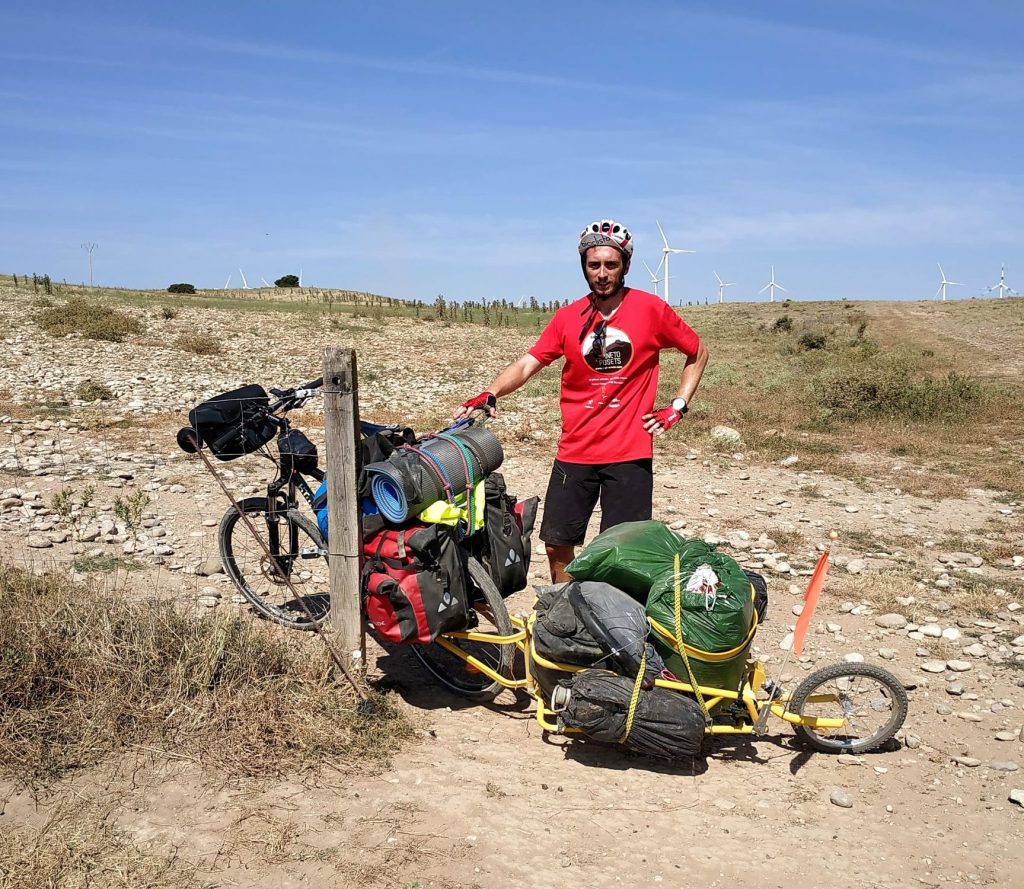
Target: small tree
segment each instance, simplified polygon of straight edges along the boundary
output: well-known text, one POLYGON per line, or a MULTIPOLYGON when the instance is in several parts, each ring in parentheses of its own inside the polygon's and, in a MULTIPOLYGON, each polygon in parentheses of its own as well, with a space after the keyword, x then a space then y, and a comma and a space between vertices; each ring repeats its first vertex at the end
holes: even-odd
POLYGON ((281 288, 290 288, 299 286, 299 279, 297 275, 289 274, 290 275, 285 275, 275 280, 275 286, 281 288))
POLYGON ((196 290, 195 286, 189 283, 177 283, 169 286, 166 290, 170 293, 181 294, 195 294, 196 290))

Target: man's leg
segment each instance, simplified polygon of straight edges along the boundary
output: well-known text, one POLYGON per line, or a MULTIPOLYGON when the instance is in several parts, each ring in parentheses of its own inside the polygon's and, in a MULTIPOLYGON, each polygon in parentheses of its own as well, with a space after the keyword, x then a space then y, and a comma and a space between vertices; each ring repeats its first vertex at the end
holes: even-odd
POLYGON ((570 545, 562 545, 546 544, 546 549, 551 575, 552 583, 562 583, 568 581, 570 578, 565 569, 575 556, 575 547, 570 545))
POLYGON ((596 467, 580 464, 571 464, 555 460, 544 501, 544 515, 539 537, 545 542, 553 583, 559 583, 569 579, 564 569, 574 557, 575 547, 583 543, 589 520, 597 501, 600 487, 596 467))
POLYGON ((600 497, 602 510, 601 531, 624 522, 650 520, 652 516, 653 468, 651 458, 620 463, 606 464, 600 469, 600 497))

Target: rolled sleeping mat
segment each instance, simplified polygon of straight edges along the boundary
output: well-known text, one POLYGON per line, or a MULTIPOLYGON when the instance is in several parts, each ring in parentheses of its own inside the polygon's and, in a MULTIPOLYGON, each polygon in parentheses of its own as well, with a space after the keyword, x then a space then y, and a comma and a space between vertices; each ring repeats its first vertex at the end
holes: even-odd
POLYGON ((370 489, 371 497, 380 513, 391 522, 399 523, 405 520, 408 515, 408 499, 400 478, 394 473, 393 468, 381 463, 368 465, 365 470, 370 477, 370 489))
POLYGON ((402 447, 389 456, 387 460, 367 465, 364 469, 370 477, 370 494, 383 516, 391 522, 400 523, 438 501, 455 496, 466 489, 468 467, 471 485, 475 485, 501 465, 504 455, 500 444, 493 434, 484 429, 470 427, 454 433, 443 433, 423 441, 414 449, 402 447))
MULTIPOLYGON (((418 449, 424 452, 439 466, 455 492, 464 491, 467 484, 466 469, 468 463, 470 474, 469 485, 474 485, 499 468, 503 461, 504 455, 500 444, 494 435, 485 429, 470 427, 453 433, 442 433, 437 436, 426 439, 418 445, 418 449)), ((405 450, 406 455, 418 456, 405 450)))
POLYGON ((429 465, 415 453, 397 450, 386 459, 363 467, 370 478, 370 495, 380 512, 389 522, 400 523, 417 514, 431 504, 446 497, 445 480, 438 465, 428 458, 433 465, 429 465))

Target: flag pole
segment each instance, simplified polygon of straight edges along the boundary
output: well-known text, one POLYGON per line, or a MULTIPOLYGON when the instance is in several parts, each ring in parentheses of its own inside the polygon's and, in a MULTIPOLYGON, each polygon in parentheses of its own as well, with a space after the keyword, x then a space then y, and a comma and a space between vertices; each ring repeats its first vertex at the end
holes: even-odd
POLYGON ((802 649, 803 638, 808 628, 827 574, 829 557, 833 543, 838 537, 837 531, 830 531, 829 540, 815 568, 804 596, 804 606, 795 628, 792 642, 776 675, 766 683, 769 695, 763 706, 753 727, 753 734, 760 736, 764 734, 768 716, 779 688, 779 682, 794 651, 799 655, 802 649))

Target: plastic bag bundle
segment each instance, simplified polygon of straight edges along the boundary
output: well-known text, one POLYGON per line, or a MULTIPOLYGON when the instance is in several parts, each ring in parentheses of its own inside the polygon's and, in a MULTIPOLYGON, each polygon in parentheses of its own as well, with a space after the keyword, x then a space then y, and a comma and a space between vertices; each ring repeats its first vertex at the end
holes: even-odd
POLYGON ((683 540, 663 523, 656 521, 625 522, 608 529, 596 537, 567 567, 567 572, 576 580, 605 582, 627 593, 639 602, 646 603, 650 588, 659 577, 672 570, 677 555, 688 561, 694 546, 706 548, 701 540, 683 540))
POLYGON ((728 555, 716 552, 709 546, 699 541, 689 541, 689 552, 680 558, 678 570, 673 569, 659 577, 652 586, 647 601, 647 614, 660 625, 676 635, 675 601, 678 594, 680 607, 683 641, 690 647, 713 653, 730 651, 743 643, 751 629, 754 611, 751 581, 736 561, 728 555))
POLYGON ((558 715, 560 726, 580 730, 587 738, 619 744, 635 752, 665 758, 692 757, 700 754, 705 728, 704 718, 696 701, 677 692, 661 688, 640 691, 632 722, 626 735, 630 703, 634 688, 634 680, 597 670, 584 670, 561 682, 555 696, 561 706, 558 715))

